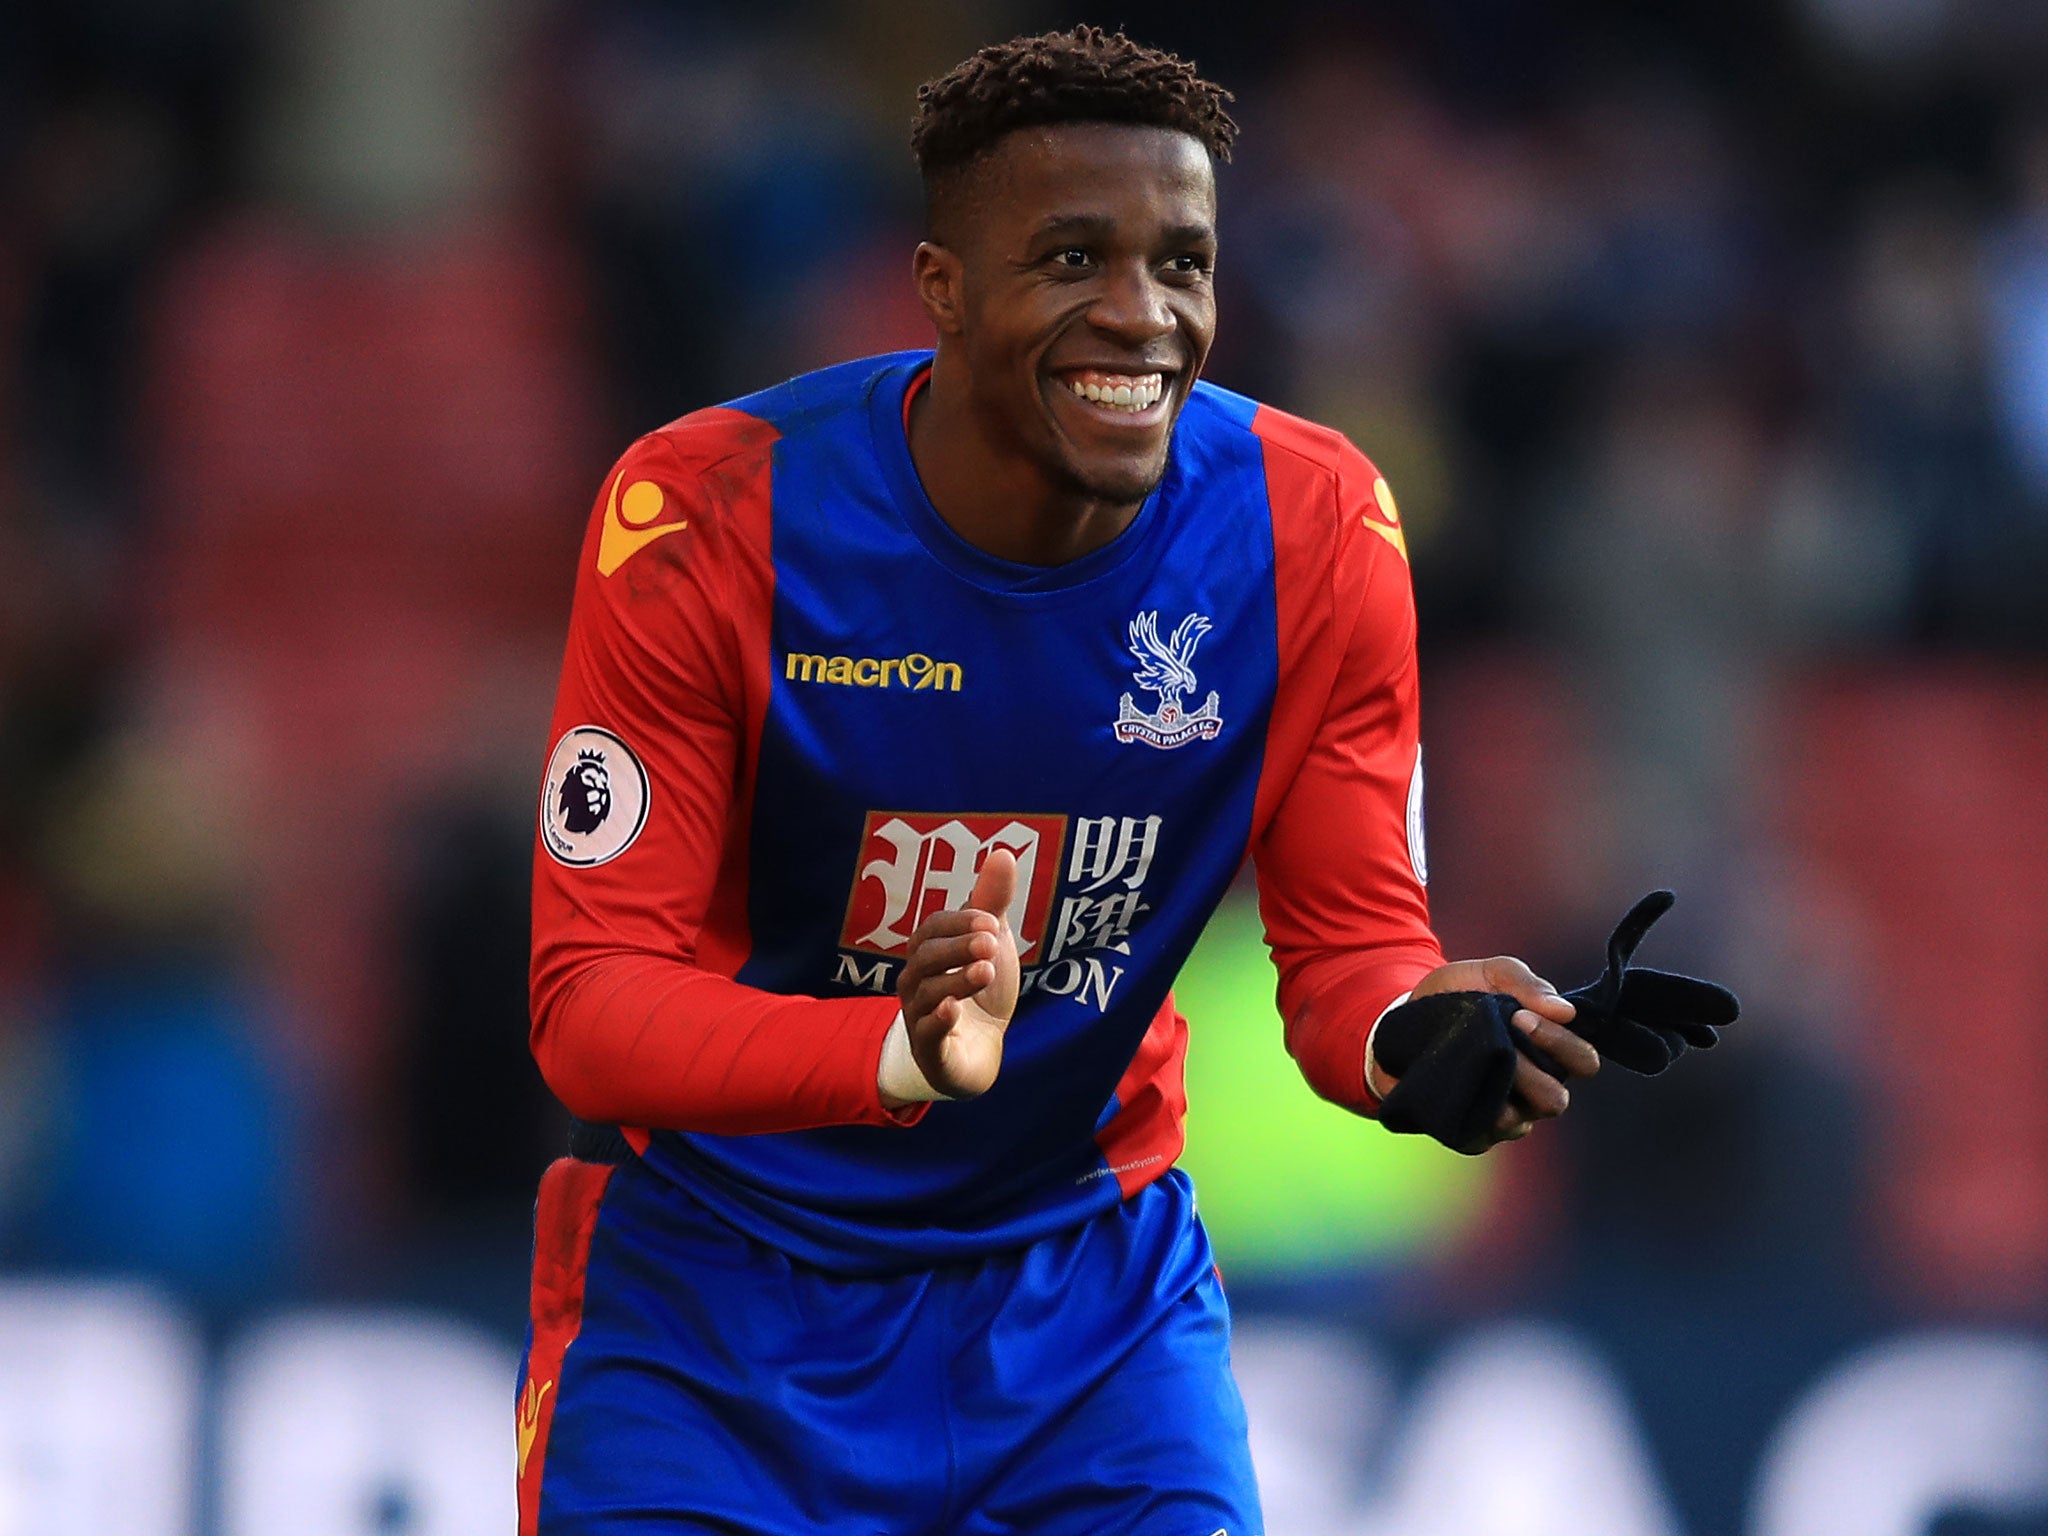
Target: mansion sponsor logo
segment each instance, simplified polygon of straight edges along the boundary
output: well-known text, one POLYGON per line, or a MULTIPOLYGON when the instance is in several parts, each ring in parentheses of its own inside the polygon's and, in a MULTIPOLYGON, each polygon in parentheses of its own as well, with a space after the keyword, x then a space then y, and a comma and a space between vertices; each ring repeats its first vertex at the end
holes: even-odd
POLYGON ((967 813, 952 816, 910 812, 872 812, 867 815, 840 947, 902 958, 917 927, 934 913, 965 907, 980 868, 990 853, 1002 848, 1017 858, 1017 893, 1007 915, 1024 964, 1039 958, 1065 841, 1067 817, 1053 814, 967 813))
POLYGON ((1131 933, 1151 907, 1142 894, 1160 844, 1161 816, 1078 817, 1046 814, 871 812, 867 817, 833 980, 839 985, 880 995, 892 992, 913 933, 931 914, 965 907, 982 864, 999 847, 1018 859, 1018 888, 1007 916, 1018 943, 1022 998, 1038 993, 1077 999, 1105 1011, 1126 969, 1117 959, 1131 954, 1131 933))
POLYGON ((900 658, 878 659, 791 652, 785 658, 785 679, 790 681, 867 688, 950 691, 959 691, 963 685, 963 670, 959 663, 939 661, 917 651, 900 658))
MULTIPOLYGON (((1020 974, 1020 1001, 1038 994, 1073 999, 1105 1013, 1127 968, 1094 955, 1061 959, 1044 965, 1023 968, 1020 974)), ((867 956, 841 951, 838 955, 832 981, 840 986, 882 997, 894 994, 902 960, 876 956, 867 956)))

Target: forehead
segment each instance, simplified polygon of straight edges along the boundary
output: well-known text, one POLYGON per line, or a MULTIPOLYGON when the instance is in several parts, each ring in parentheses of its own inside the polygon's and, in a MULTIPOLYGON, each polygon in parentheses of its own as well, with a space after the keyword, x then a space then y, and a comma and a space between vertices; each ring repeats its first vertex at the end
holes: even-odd
POLYGON ((1172 129, 1118 124, 1084 123, 1018 129, 996 143, 977 166, 983 212, 1010 227, 1077 217, 1093 217, 1121 221, 1212 222, 1215 210, 1215 175, 1207 152, 1193 136, 1172 129))

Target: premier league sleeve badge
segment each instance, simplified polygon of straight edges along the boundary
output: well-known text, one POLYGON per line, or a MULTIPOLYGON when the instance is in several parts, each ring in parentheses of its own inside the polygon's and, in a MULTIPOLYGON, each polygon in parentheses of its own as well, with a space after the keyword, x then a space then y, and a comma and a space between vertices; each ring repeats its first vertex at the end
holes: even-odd
POLYGON ((633 843, 645 825, 649 803, 649 782, 643 764, 622 739, 604 728, 586 725, 570 730, 556 744, 547 767, 540 810, 542 840, 552 858, 569 867, 589 867, 615 858, 633 843))

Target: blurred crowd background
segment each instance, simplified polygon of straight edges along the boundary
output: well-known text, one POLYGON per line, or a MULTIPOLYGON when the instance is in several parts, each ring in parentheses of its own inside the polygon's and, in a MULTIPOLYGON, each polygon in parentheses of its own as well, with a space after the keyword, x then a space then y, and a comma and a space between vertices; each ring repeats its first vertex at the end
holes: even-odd
MULTIPOLYGON (((405 1303, 517 1342, 532 1190, 564 1129, 525 1053, 526 870, 575 550, 607 464, 640 431, 810 366, 929 340, 906 278, 920 210, 906 134, 915 86, 986 41, 1086 18, 1183 51, 1237 92, 1241 153, 1222 174, 1221 327, 1209 377, 1346 430, 1386 472, 1404 509, 1423 629, 1433 905, 1451 953, 1520 952, 1566 987, 1595 974, 1606 930, 1645 889, 1680 892, 1644 958, 1730 981, 1748 1008, 1722 1049, 1651 1085, 1602 1078, 1559 1125, 1478 1164, 1318 1111, 1288 1079, 1250 908, 1229 907, 1191 972, 1191 1159, 1242 1312, 1384 1353, 1389 1382, 1506 1315, 1570 1330, 1615 1371, 1683 1529, 1738 1530, 1771 1423, 1834 1360, 1901 1329, 1961 1328, 2041 1344, 2048 1307, 2048 8, 1986 0, 1518 0, 1128 4, 1097 13, 1021 0, 757 0, 748 6, 623 0, 36 0, 0 8, 0 1261, 14 1277, 138 1279, 215 1341, 288 1307, 405 1303)), ((1943 1530, 2037 1531, 2027 1515, 1928 1512, 1943 1530)), ((443 1529, 387 1503, 365 1531, 443 1529)))

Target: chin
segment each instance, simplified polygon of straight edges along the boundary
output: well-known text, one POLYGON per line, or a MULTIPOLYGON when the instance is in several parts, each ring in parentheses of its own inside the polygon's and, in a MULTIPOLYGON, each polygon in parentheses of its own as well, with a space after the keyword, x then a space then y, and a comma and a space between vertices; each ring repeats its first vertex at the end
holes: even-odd
POLYGON ((1099 463, 1068 463, 1067 470, 1076 488, 1091 498, 1120 505, 1141 502, 1155 490, 1163 478, 1166 467, 1166 457, 1163 453, 1157 460, 1136 464, 1127 462, 1099 463))

